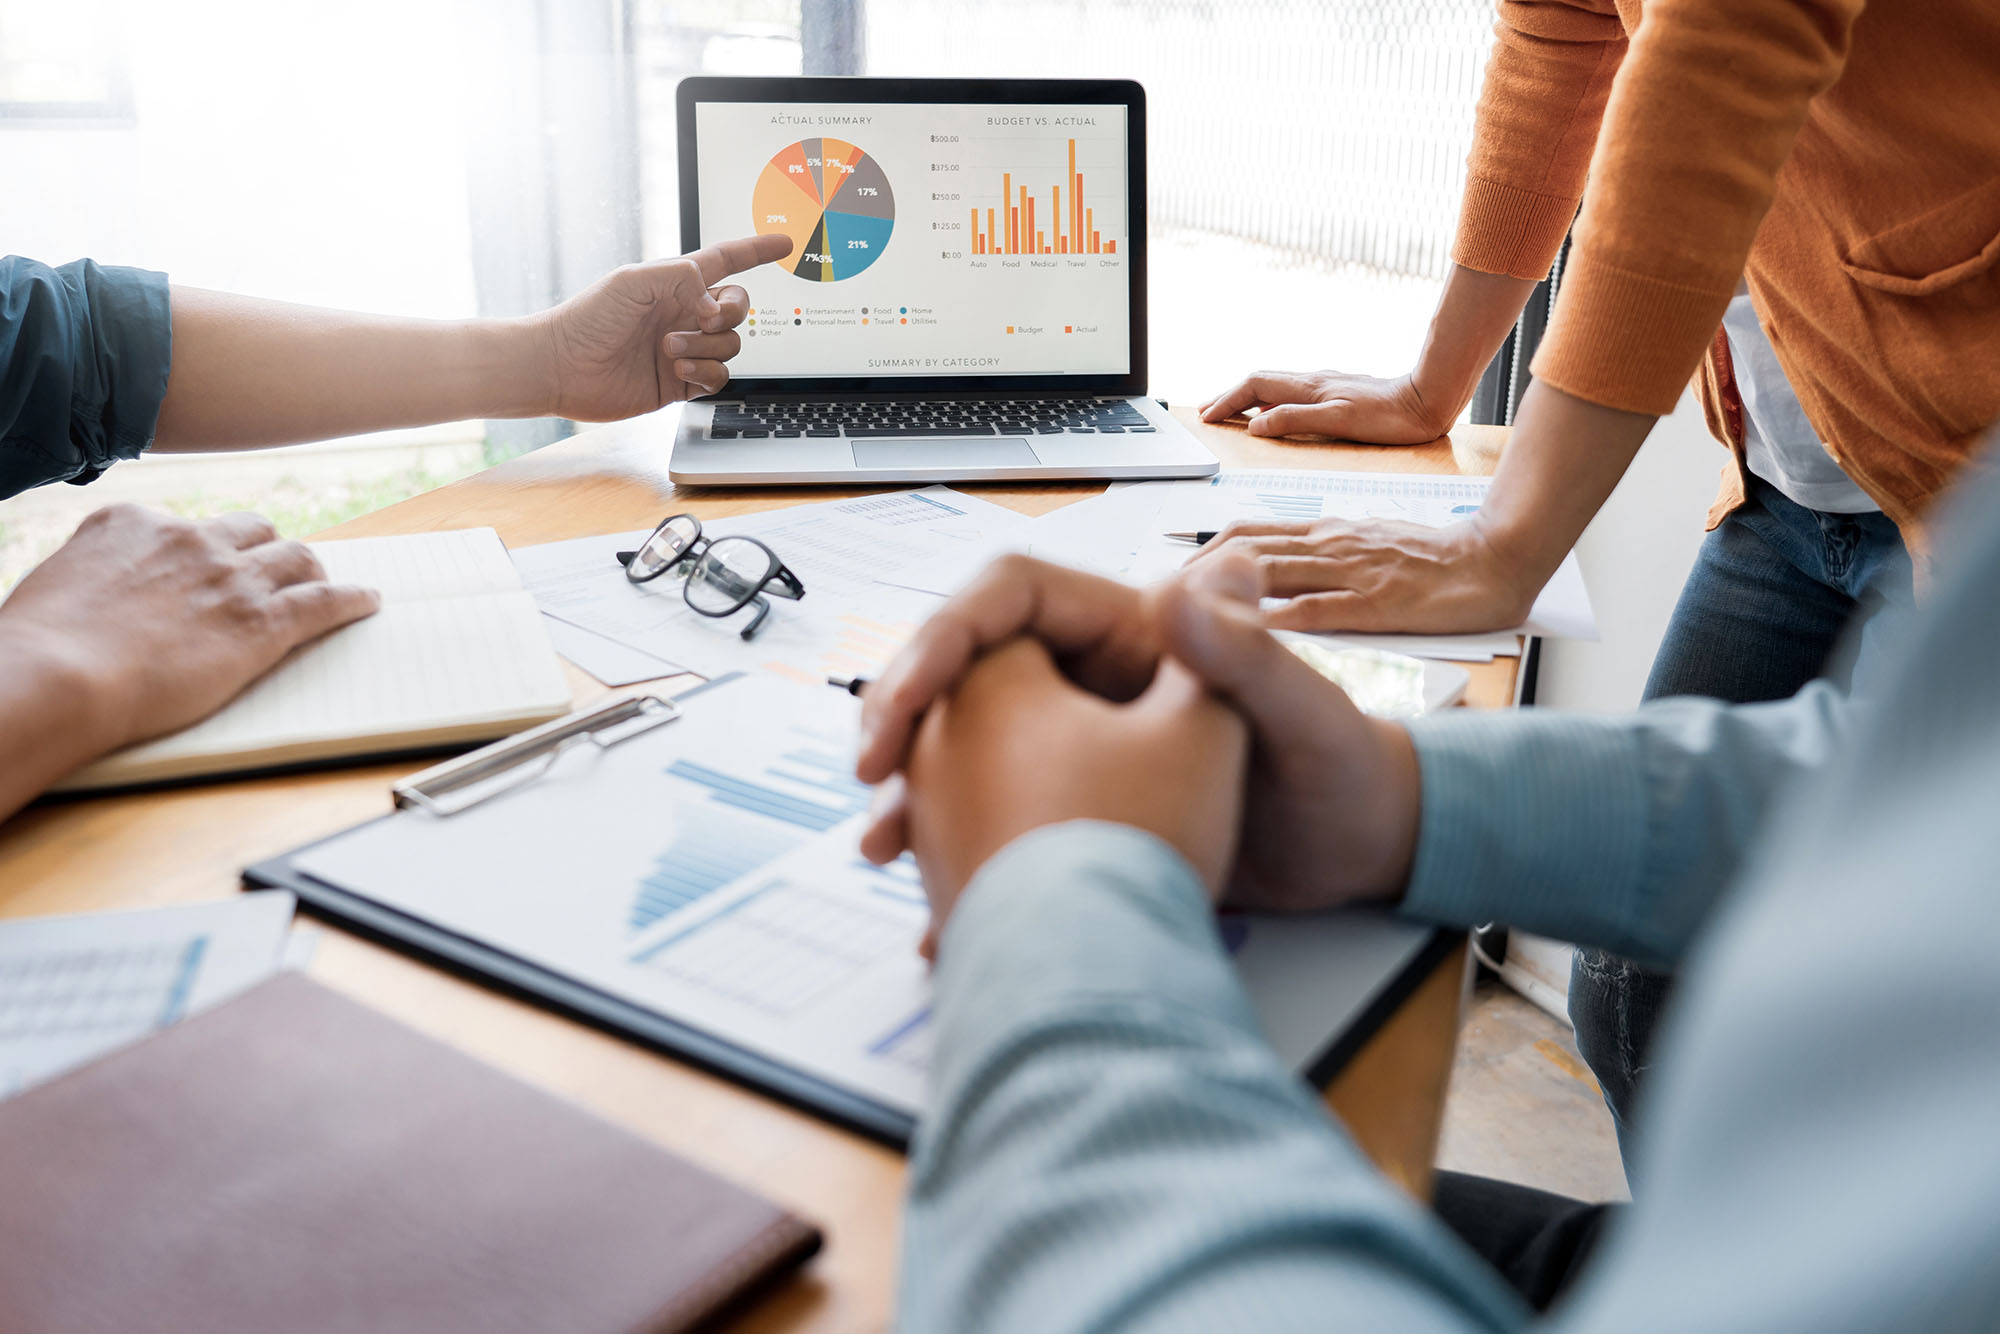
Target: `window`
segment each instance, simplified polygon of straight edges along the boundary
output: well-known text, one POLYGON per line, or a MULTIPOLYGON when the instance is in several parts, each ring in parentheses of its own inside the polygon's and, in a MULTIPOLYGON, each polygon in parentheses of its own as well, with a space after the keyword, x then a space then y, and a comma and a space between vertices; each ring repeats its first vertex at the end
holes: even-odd
MULTIPOLYGON (((1153 388, 1175 402, 1197 401, 1258 366, 1400 371, 1412 360, 1447 265, 1492 0, 561 0, 347 0, 339 5, 270 4, 269 0, 0 0, 0 245, 56 264, 77 257, 164 269, 178 282, 310 303, 437 318, 526 313, 568 297, 614 265, 679 249, 673 90, 686 74, 1082 75, 1138 78, 1149 93, 1153 388)), ((269 511, 287 532, 305 533, 563 435, 565 423, 467 423, 259 455, 145 458, 86 488, 53 487, 0 505, 0 589, 55 546, 87 509, 126 496, 201 514, 243 505, 269 511)))
POLYGON ((1493 15, 1493 0, 1045 0, 998 6, 975 0, 866 0, 865 70, 884 75, 1125 77, 1140 80, 1148 92, 1151 345, 1153 389, 1175 403, 1199 402, 1258 367, 1400 373, 1413 362, 1446 271, 1493 15))
POLYGON ((0 5, 0 127, 29 120, 85 127, 128 123, 131 115, 131 80, 124 44, 108 5, 100 0, 68 0, 60 6, 16 4, 0 5))

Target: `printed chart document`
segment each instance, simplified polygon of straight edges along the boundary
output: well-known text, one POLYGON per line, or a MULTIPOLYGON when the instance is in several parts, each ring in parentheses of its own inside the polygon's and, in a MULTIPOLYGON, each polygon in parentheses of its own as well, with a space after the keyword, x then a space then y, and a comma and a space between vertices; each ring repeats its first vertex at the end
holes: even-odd
MULTIPOLYGON (((1490 485, 1490 478, 1396 473, 1226 469, 1210 479, 1123 484, 1069 509, 1090 511, 1064 519, 1062 509, 1036 521, 1030 549, 1034 554, 1138 583, 1150 583, 1179 569, 1194 553, 1190 544, 1163 536, 1174 531, 1220 531, 1235 522, 1385 519, 1440 527, 1478 512, 1490 485)), ((1519 634, 1596 639, 1595 623, 1581 571, 1572 552, 1537 599, 1527 623, 1504 632, 1470 635, 1339 635, 1344 642, 1426 657, 1482 660, 1519 653, 1519 634)))
MULTIPOLYGON (((861 859, 856 845, 869 794, 850 774, 857 702, 822 685, 808 689, 769 675, 743 675, 682 696, 683 718, 598 753, 568 755, 540 779, 448 818, 405 811, 297 854, 296 870, 561 974, 908 1115, 920 1110, 931 1033, 928 973, 916 950, 929 915, 915 867, 908 859, 880 869, 861 859)), ((1324 918, 1226 920, 1222 927, 1274 1043, 1303 1070, 1429 939, 1429 929, 1387 917, 1345 914, 1324 918)))
POLYGON ((867 674, 880 669, 938 604, 1027 528, 1027 517, 941 486, 921 490, 805 505, 705 523, 704 536, 748 535, 764 541, 800 578, 808 594, 797 602, 780 599, 756 639, 746 642, 738 634, 747 612, 721 619, 701 616, 686 605, 680 579, 672 573, 638 586, 626 579, 614 556, 646 538, 645 530, 520 548, 511 553, 523 580, 547 616, 596 639, 556 632, 564 655, 609 685, 639 680, 648 660, 665 665, 654 677, 684 670, 712 678, 742 670, 765 670, 821 684, 828 673, 867 674))
POLYGON ((6 1097, 149 1034, 240 991, 277 970, 283 959, 295 901, 288 891, 262 891, 212 903, 150 910, 0 921, 0 1097, 6 1097))
POLYGON ((116 753, 70 777, 57 790, 78 790, 221 774, 490 740, 567 713, 572 694, 534 606, 493 529, 482 529, 317 543, 312 547, 331 579, 380 589, 384 603, 376 614, 302 647, 217 713, 185 730, 116 753))

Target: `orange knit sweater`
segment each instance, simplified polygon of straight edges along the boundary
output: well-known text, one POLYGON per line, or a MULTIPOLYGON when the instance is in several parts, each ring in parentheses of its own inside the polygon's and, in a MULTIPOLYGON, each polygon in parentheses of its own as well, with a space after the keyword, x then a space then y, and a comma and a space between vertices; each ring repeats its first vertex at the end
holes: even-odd
POLYGON ((1539 379, 1593 403, 1653 414, 1668 412, 1706 354, 1710 423, 1738 455, 1716 517, 1741 495, 1741 432, 1727 365, 1714 359, 1719 323, 1740 275, 1745 276, 1789 380, 1831 454, 1907 533, 2000 412, 2000 0, 1749 0, 1746 0, 1501 0, 1454 257, 1469 269, 1543 277, 1574 217, 1576 237, 1552 324, 1531 368, 1539 379))

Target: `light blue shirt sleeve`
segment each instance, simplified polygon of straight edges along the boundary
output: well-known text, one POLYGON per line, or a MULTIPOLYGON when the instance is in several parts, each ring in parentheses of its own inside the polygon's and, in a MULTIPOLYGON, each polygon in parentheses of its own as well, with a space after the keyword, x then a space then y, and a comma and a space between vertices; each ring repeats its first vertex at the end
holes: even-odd
POLYGON ((901 1294, 903 1327, 928 1331, 1109 1329, 1270 1330, 1322 1328, 1337 1310, 1353 1329, 1510 1329, 1526 1321, 1526 1309, 1447 1232, 1370 1168, 1311 1092, 1270 1050, 1218 941, 1212 909, 1191 869, 1160 841, 1125 827, 1075 822, 1030 834, 995 856, 963 896, 941 942, 932 1104, 914 1147, 901 1294))
POLYGON ((1501 713, 1455 710, 1409 723, 1423 784, 1419 840, 1403 911, 1434 922, 1465 927, 1495 920, 1545 936, 1601 948, 1659 967, 1676 964, 1750 850, 1781 795, 1833 758, 1858 706, 1831 686, 1816 682, 1789 700, 1741 707, 1699 698, 1661 701, 1619 718, 1530 710, 1501 713))
MULTIPOLYGON (((1545 1325, 1552 1330, 1858 1331, 2000 1329, 2000 1210, 2000 967, 2000 817, 2000 473, 1980 485, 1969 542, 1939 546, 1939 568, 1957 571, 1914 624, 1875 710, 1849 717, 1822 694, 1772 710, 1680 705, 1633 720, 1562 720, 1475 737, 1473 725, 1419 728, 1427 819, 1465 822, 1424 835, 1419 906, 1445 917, 1493 916, 1564 930, 1588 924, 1608 944, 1686 958, 1680 994, 1661 1036, 1637 1170, 1646 1187, 1545 1325), (1739 887, 1720 897, 1702 878, 1735 871, 1739 887)), ((910 1330, 1495 1330, 1527 1327, 1532 1319, 1479 1260, 1383 1182, 1259 1038, 1190 869, 1157 841, 1128 829, 1072 823, 1023 837, 984 867, 947 927, 939 967, 932 1100, 915 1143, 900 1297, 910 1330)))

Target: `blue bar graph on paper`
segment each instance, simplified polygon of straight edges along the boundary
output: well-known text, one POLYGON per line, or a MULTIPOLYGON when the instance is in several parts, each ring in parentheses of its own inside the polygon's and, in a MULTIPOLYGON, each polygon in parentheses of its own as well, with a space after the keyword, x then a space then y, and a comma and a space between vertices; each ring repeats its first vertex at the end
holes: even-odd
POLYGON ((1321 517, 1323 510, 1323 499, 1317 496, 1291 494, 1257 493, 1256 501, 1276 518, 1286 520, 1313 520, 1321 517))
POLYGON ((889 899, 922 907, 928 903, 923 887, 921 874, 913 857, 907 853, 883 867, 863 860, 855 863, 856 868, 872 873, 867 883, 871 891, 889 899))
POLYGON ((672 776, 710 789, 715 802, 818 832, 827 831, 866 808, 866 789, 850 781, 843 786, 827 780, 809 781, 793 777, 789 780, 826 790, 837 801, 813 801, 770 785, 736 777, 691 761, 679 760, 666 771, 672 776))
POLYGON ((183 1015, 208 946, 208 936, 202 935, 190 940, 181 955, 174 979, 168 990, 156 1026, 165 1027, 177 1022, 183 1015))
POLYGON ((629 925, 635 932, 739 879, 796 844, 773 840, 767 831, 751 827, 747 821, 703 821, 688 821, 671 844, 657 859, 653 873, 643 879, 630 911, 629 925))
POLYGON ((730 884, 796 846, 806 836, 826 832, 867 808, 870 790, 852 777, 852 758, 818 747, 802 736, 803 743, 766 766, 759 777, 743 777, 683 758, 668 766, 666 774, 706 792, 707 802, 724 809, 705 814, 699 795, 683 807, 682 827, 640 884, 628 917, 631 928, 638 931, 730 884), (789 837, 769 822, 801 831, 789 837))

